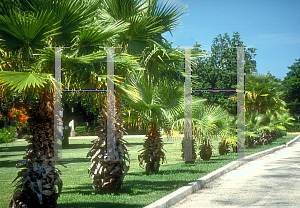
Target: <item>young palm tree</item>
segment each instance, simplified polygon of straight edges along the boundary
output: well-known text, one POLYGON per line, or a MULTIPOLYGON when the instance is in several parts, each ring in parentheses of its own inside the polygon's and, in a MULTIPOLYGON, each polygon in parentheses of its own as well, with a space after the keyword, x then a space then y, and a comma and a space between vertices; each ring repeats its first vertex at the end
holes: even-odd
POLYGON ((264 127, 263 123, 265 118, 265 115, 263 114, 258 114, 258 111, 255 111, 251 114, 250 112, 246 111, 245 116, 245 146, 249 148, 256 145, 260 144, 260 140, 259 133, 260 132, 262 131, 264 127))
POLYGON ((138 102, 127 101, 132 109, 139 109, 139 115, 143 122, 146 124, 147 130, 146 138, 144 142, 142 151, 138 158, 141 167, 145 167, 147 175, 153 173, 158 173, 160 165, 160 162, 164 162, 166 158, 165 152, 164 152, 162 139, 160 131, 162 130, 164 122, 166 121, 164 117, 164 112, 173 107, 179 102, 178 96, 179 92, 183 92, 179 86, 174 83, 170 82, 168 84, 167 80, 161 82, 155 85, 150 86, 145 78, 146 73, 142 73, 133 75, 131 79, 132 84, 139 93, 141 98, 138 102))
MULTIPOLYGON (((209 160, 212 154, 212 144, 211 139, 217 135, 221 135, 224 137, 232 137, 232 134, 230 130, 233 127, 229 124, 232 124, 233 117, 229 116, 230 115, 219 106, 215 106, 206 104, 201 100, 195 99, 192 104, 192 128, 193 138, 198 138, 200 143, 199 152, 200 157, 204 160, 209 160)), ((172 129, 180 130, 182 131, 184 127, 183 107, 177 109, 178 114, 182 116, 177 118, 173 123, 172 129)))
POLYGON ((286 124, 291 124, 290 121, 294 120, 285 109, 281 108, 281 109, 272 112, 269 108, 266 112, 265 117, 265 118, 263 122, 264 126, 262 129, 263 133, 263 135, 262 139, 264 140, 263 144, 270 143, 274 140, 281 136, 282 136, 281 131, 283 131, 287 129, 283 126, 286 124))
MULTIPOLYGON (((126 143, 122 138, 123 134, 126 133, 125 129, 123 127, 124 122, 122 118, 123 114, 122 109, 122 101, 121 96, 123 96, 130 100, 135 100, 136 98, 135 92, 132 90, 130 86, 115 79, 116 83, 115 92, 115 123, 108 123, 107 120, 108 116, 107 105, 107 95, 102 95, 102 101, 104 98, 104 102, 101 104, 100 115, 100 120, 98 130, 98 138, 92 141, 93 145, 90 150, 87 154, 87 157, 91 157, 92 163, 88 170, 93 180, 93 188, 101 193, 114 193, 119 192, 124 178, 129 170, 130 164, 130 159, 127 148, 125 144, 126 143), (104 161, 108 158, 107 135, 107 131, 108 125, 113 125, 115 129, 114 138, 114 146, 113 150, 115 156, 112 161, 104 161)), ((128 64, 120 64, 116 63, 116 74, 120 71, 125 67, 128 73, 129 72, 134 69, 128 64)))
POLYGON ((101 114, 99 117, 101 119, 99 128, 98 137, 96 140, 92 141, 93 145, 87 156, 91 156, 92 165, 90 166, 89 170, 90 176, 92 173, 93 184, 93 188, 101 193, 112 193, 119 192, 124 178, 129 170, 130 164, 130 158, 128 153, 128 149, 124 143, 125 142, 122 138, 122 133, 124 133, 124 129, 122 126, 123 123, 121 115, 118 111, 122 111, 122 107, 120 102, 119 93, 116 93, 117 101, 115 106, 116 110, 116 119, 114 124, 107 124, 107 107, 105 103, 102 107, 101 114), (115 151, 114 155, 115 155, 114 161, 105 161, 107 158, 107 131, 104 130, 107 129, 107 125, 115 125, 116 130, 114 146, 113 150, 115 151))

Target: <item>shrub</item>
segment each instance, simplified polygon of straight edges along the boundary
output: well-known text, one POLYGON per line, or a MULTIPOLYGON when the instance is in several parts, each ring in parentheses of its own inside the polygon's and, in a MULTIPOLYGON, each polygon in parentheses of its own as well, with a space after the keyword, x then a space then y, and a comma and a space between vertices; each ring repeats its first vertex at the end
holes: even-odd
POLYGON ((283 131, 283 129, 281 132, 282 136, 287 136, 287 131, 283 131))
POLYGON ((88 136, 87 130, 87 126, 77 126, 75 129, 75 135, 78 136, 88 136))
POLYGON ((0 129, 0 143, 6 143, 13 142, 15 141, 15 137, 16 129, 15 127, 9 126, 9 128, 8 129, 4 128, 0 129))
POLYGON ((294 122, 294 126, 290 126, 284 125, 286 127, 286 131, 289 132, 300 132, 300 123, 298 122, 299 123, 294 122))

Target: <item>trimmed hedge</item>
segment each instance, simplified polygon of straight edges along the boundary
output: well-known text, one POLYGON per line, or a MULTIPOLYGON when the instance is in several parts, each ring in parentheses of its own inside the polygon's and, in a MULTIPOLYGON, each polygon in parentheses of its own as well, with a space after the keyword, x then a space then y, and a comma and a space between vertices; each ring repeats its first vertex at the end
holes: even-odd
POLYGON ((77 126, 75 129, 75 135, 78 136, 96 136, 97 134, 96 127, 90 126, 89 127, 85 126, 77 126))

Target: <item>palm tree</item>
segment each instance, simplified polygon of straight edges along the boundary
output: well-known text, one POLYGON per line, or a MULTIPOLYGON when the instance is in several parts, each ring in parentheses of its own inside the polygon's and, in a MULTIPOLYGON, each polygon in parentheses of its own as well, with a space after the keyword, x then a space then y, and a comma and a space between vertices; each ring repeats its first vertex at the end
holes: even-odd
POLYGON ((265 114, 267 109, 277 109, 280 107, 284 107, 283 99, 282 101, 280 98, 282 93, 277 91, 280 84, 274 80, 270 74, 265 75, 251 74, 246 77, 245 85, 246 87, 245 100, 246 98, 246 110, 251 112, 256 110, 260 113, 261 113, 265 114))
MULTIPOLYGON (((229 141, 233 142, 232 141, 232 124, 235 118, 231 116, 219 106, 210 105, 204 103, 202 99, 194 99, 192 106, 192 127, 193 139, 197 138, 200 143, 199 152, 200 157, 204 160, 209 160, 212 154, 212 143, 211 139, 218 135, 225 137, 230 137, 229 141)), ((184 126, 183 107, 177 109, 177 115, 182 115, 176 119, 173 123, 172 129, 182 130, 184 126)))
MULTIPOLYGON (((65 0, 59 1, 39 1, 33 0, 28 5, 31 11, 20 12, 18 11, 12 11, 7 14, 0 16, 0 33, 1 43, 0 48, 6 52, 5 62, 11 63, 9 68, 1 67, 0 77, 1 84, 9 85, 13 91, 21 91, 23 96, 30 93, 39 95, 39 100, 32 109, 27 109, 30 117, 28 121, 32 134, 32 138, 27 139, 30 144, 24 160, 16 166, 23 168, 18 174, 17 178, 22 178, 15 184, 16 188, 13 193, 13 197, 10 202, 10 207, 57 207, 56 201, 61 189, 62 183, 58 175, 60 172, 55 166, 54 158, 56 154, 54 151, 54 121, 53 88, 54 84, 53 71, 53 62, 54 52, 49 49, 43 49, 47 46, 65 46, 80 45, 76 49, 72 48, 66 51, 67 55, 62 57, 63 61, 69 69, 76 64, 87 64, 106 56, 105 51, 101 51, 87 55, 81 55, 80 53, 84 48, 83 44, 94 47, 101 42, 106 42, 112 38, 116 31, 127 26, 119 22, 107 28, 107 24, 101 24, 96 29, 94 18, 99 1, 69 1, 65 0), (90 32, 90 36, 82 36, 82 30, 87 32, 83 34, 90 32), (41 53, 41 57, 33 56, 37 53, 41 53)), ((66 70, 65 78, 70 77, 70 73, 66 70)))
MULTIPOLYGON (((150 47, 152 51, 154 47, 164 48, 165 39, 160 35, 163 33, 171 30, 177 25, 176 23, 182 14, 181 12, 183 8, 178 8, 177 6, 164 4, 165 5, 159 5, 157 0, 150 0, 146 1, 136 0, 104 0, 101 5, 101 9, 98 16, 99 21, 114 24, 120 21, 128 24, 128 28, 124 31, 117 32, 118 37, 114 39, 113 43, 117 46, 123 47, 121 51, 128 54, 134 55, 139 58, 143 57, 143 52, 147 51, 150 47)), ((91 165, 90 170, 93 171, 92 175, 94 187, 95 187, 100 191, 108 192, 112 190, 114 186, 118 190, 124 177, 116 178, 114 172, 117 166, 115 162, 103 162, 97 161, 91 165), (106 170, 106 173, 105 173, 101 170, 106 170), (114 178, 114 180, 109 179, 114 178)), ((100 148, 105 139, 99 140, 94 140, 94 144, 88 155, 94 158, 101 152, 105 153, 106 150, 100 148)), ((116 89, 115 96, 117 104, 116 108, 116 117, 120 119, 122 118, 123 109, 117 109, 119 105, 121 108, 122 99, 124 98, 120 92, 116 89)), ((127 79, 124 75, 129 74, 128 68, 116 67, 115 72, 116 75, 123 76, 125 83, 127 79)), ((102 123, 100 129, 99 137, 106 138, 105 129, 106 114, 102 114, 102 123)), ((124 122, 118 121, 119 125, 115 127, 121 131, 115 136, 117 145, 117 143, 121 144, 121 132, 125 132, 122 126, 124 122)), ((159 71, 157 68, 152 68, 151 74, 147 67, 148 74, 152 76, 159 71)), ((118 146, 125 151, 126 148, 123 144, 118 146)), ((125 159, 125 154, 117 156, 125 159)), ((123 171, 126 175, 128 169, 124 168, 123 171)), ((123 154, 118 147, 117 152, 123 154)), ((119 166, 124 167, 124 166, 122 162, 119 166)))
POLYGON ((55 161, 46 161, 46 159, 53 159, 55 154, 53 149, 54 141, 54 124, 53 101, 53 89, 50 81, 53 81, 51 75, 45 71, 41 71, 38 73, 34 73, 34 59, 30 54, 43 46, 43 39, 50 38, 54 31, 51 33, 48 32, 51 28, 48 22, 50 15, 45 12, 40 12, 37 14, 14 12, 7 16, 0 16, 0 33, 2 41, 1 46, 8 54, 12 61, 19 56, 21 61, 20 67, 15 67, 11 69, 17 72, 2 71, 0 75, 2 84, 9 84, 12 90, 18 91, 22 90, 23 94, 30 85, 34 85, 35 89, 42 87, 40 91, 40 100, 32 110, 27 109, 31 118, 27 120, 33 136, 28 141, 31 145, 24 158, 25 160, 17 165, 18 168, 25 167, 18 174, 15 180, 20 177, 22 178, 15 184, 16 188, 13 193, 14 195, 10 203, 10 207, 31 206, 55 207, 58 194, 61 191, 61 181, 58 175, 58 169, 55 169, 55 161), (22 72, 22 67, 26 69, 30 68, 30 72, 22 72), (59 185, 59 189, 57 194, 55 185, 59 185), (30 25, 31 30, 27 30, 30 25))
POLYGON ((246 111, 245 116, 245 146, 249 148, 253 146, 259 145, 261 142, 260 136, 259 134, 264 128, 263 121, 264 123, 265 115, 263 114, 259 114, 258 111, 256 111, 252 112, 252 114, 248 111, 246 111))
POLYGON ((183 88, 179 85, 169 80, 162 80, 158 83, 151 86, 149 86, 147 79, 147 74, 144 72, 137 74, 133 74, 131 78, 131 82, 135 89, 139 92, 141 99, 136 102, 128 101, 130 108, 135 109, 139 111, 138 115, 146 126, 147 130, 146 138, 144 142, 142 151, 138 157, 139 162, 141 167, 145 167, 147 176, 152 173, 158 174, 161 161, 163 163, 166 158, 165 152, 163 148, 163 144, 161 134, 161 130, 167 126, 163 125, 167 122, 166 112, 173 108, 182 100, 183 95, 183 88))
POLYGON ((262 128, 263 132, 263 139, 266 141, 263 143, 270 143, 274 140, 282 136, 281 130, 282 131, 286 130, 287 129, 283 126, 285 125, 289 125, 293 124, 289 121, 295 120, 289 115, 288 111, 283 108, 280 109, 271 111, 270 109, 267 110, 265 115, 266 115, 264 120, 263 123, 265 126, 262 128), (267 136, 265 139, 264 136, 267 136))

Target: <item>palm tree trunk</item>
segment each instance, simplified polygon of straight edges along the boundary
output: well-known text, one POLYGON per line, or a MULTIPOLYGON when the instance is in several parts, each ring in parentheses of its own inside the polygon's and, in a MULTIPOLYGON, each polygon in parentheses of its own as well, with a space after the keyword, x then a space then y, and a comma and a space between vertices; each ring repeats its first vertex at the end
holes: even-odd
MULTIPOLYGON (((197 156, 196 151, 196 141, 194 137, 192 139, 192 159, 195 160, 196 160, 197 156)), ((183 138, 181 143, 182 145, 181 154, 182 152, 181 156, 183 160, 185 159, 184 156, 184 149, 185 151, 184 144, 184 138, 183 138)), ((193 164, 196 162, 194 161, 185 161, 186 164, 193 164)))
POLYGON ((162 159, 162 163, 166 157, 164 150, 163 152, 163 144, 159 129, 156 124, 151 124, 148 130, 146 137, 147 137, 144 142, 143 147, 143 152, 138 156, 139 164, 141 167, 144 162, 144 168, 146 168, 146 174, 148 175, 153 173, 157 174, 159 171, 160 164, 160 160, 162 159))
POLYGON ((36 106, 32 109, 28 110, 29 117, 28 122, 32 138, 28 139, 29 146, 26 154, 23 158, 25 160, 16 165, 19 168, 25 167, 18 174, 14 181, 20 177, 22 178, 15 184, 16 188, 13 193, 13 197, 10 201, 9 207, 15 208, 20 207, 29 207, 50 208, 57 207, 57 198, 61 190, 62 184, 58 174, 59 170, 55 168, 54 154, 54 117, 53 94, 45 91, 40 94, 40 99, 36 106), (59 189, 58 194, 55 185, 57 185, 59 189))
POLYGON ((99 117, 101 118, 100 123, 98 134, 98 138, 96 140, 92 141, 93 145, 86 157, 91 156, 92 163, 88 171, 92 175, 93 183, 93 188, 101 193, 118 193, 120 190, 123 181, 129 169, 130 165, 130 158, 128 153, 128 149, 124 143, 125 142, 122 138, 122 133, 126 131, 123 127, 122 114, 123 116, 122 108, 122 104, 121 95, 116 91, 115 116, 115 135, 115 140, 114 145, 115 157, 113 161, 105 161, 107 158, 107 124, 107 109, 106 100, 104 103, 99 117), (129 164, 126 164, 126 159, 129 164))

